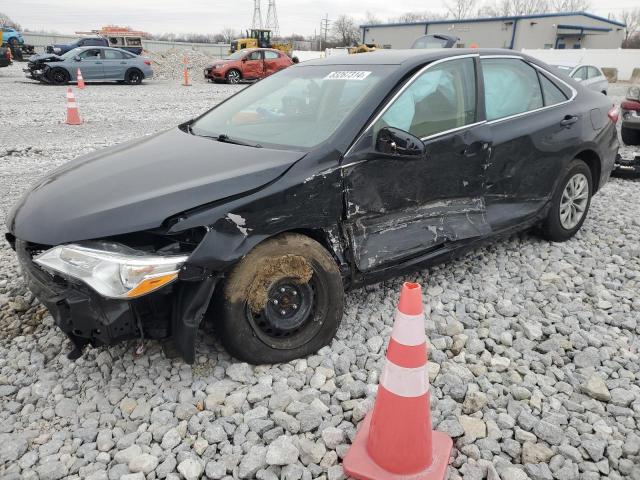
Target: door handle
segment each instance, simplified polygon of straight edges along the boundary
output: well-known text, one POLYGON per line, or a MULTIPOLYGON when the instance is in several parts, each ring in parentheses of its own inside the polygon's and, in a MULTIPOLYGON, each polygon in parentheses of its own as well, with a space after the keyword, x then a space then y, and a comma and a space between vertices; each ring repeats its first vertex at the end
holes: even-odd
POLYGON ((574 115, 566 115, 562 121, 561 120, 560 125, 566 127, 570 127, 570 126, 578 121, 578 117, 574 115))
POLYGON ((94 62, 97 64, 102 64, 102 62, 98 61, 94 62))
POLYGON ((463 151, 463 155, 469 157, 476 155, 480 152, 486 150, 489 145, 487 142, 474 142, 466 147, 463 151))

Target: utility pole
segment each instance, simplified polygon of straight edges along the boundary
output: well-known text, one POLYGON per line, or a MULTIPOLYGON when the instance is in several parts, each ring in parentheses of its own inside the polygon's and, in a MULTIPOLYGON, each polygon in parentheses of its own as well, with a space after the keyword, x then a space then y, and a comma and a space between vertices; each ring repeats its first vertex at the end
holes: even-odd
POLYGON ((328 18, 328 14, 325 14, 325 17, 321 19, 320 26, 320 51, 322 51, 322 39, 324 35, 324 42, 326 46, 327 39, 327 35, 329 27, 330 21, 328 18))
POLYGON ((276 0, 268 0, 268 9, 266 23, 265 28, 272 30, 272 37, 279 37, 280 32, 279 31, 279 25, 276 7, 276 0))
POLYGON ((252 29, 262 29, 262 23, 261 8, 260 6, 261 0, 254 0, 254 9, 253 14, 252 29))

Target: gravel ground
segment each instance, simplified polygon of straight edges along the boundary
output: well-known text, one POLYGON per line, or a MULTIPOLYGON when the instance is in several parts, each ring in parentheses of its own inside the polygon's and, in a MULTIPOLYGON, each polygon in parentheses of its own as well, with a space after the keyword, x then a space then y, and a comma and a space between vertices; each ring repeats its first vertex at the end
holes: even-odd
MULTIPOLYGON (((455 437, 450 479, 640 479, 640 216, 640 182, 613 179, 594 199, 589 217, 575 239, 555 245, 523 233, 479 250, 455 262, 351 292, 347 296, 343 324, 332 344, 309 358, 278 365, 254 367, 233 361, 210 335, 202 334, 195 366, 165 355, 159 343, 148 342, 146 353, 136 358, 132 344, 90 350, 74 364, 64 357, 70 345, 46 311, 23 286, 13 251, 0 241, 0 472, 5 478, 168 479, 184 478, 343 479, 341 461, 374 396, 401 281, 419 280, 426 289, 434 427, 455 437)), ((0 221, 28 184, 51 168, 91 150, 166 128, 201 112, 240 87, 199 84, 186 88, 173 81, 151 81, 139 87, 99 85, 77 92, 83 126, 64 126, 65 88, 38 85, 21 78, 20 65, 0 70, 4 127, 0 132, 0 221)), ((625 89, 620 84, 610 90, 619 96, 625 89)))

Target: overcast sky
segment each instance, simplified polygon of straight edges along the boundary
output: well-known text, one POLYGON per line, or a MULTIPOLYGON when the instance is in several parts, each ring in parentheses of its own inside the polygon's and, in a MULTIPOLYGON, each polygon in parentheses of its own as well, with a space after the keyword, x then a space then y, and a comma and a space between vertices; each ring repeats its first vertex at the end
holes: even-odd
MULTIPOLYGON (((252 20, 253 0, 48 0, 14 0, 0 3, 0 11, 8 15, 25 28, 70 33, 95 29, 107 24, 125 25, 152 33, 175 32, 216 33, 227 27, 236 30, 249 28, 252 20)), ((367 11, 382 19, 398 16, 408 11, 444 11, 441 0, 277 0, 277 8, 281 34, 297 33, 308 35, 319 29, 320 19, 327 13, 330 20, 341 14, 351 15, 361 24, 367 11)), ((617 15, 622 9, 638 7, 638 0, 592 0, 591 12, 605 17, 610 13, 617 15)), ((266 18, 267 0, 262 0, 262 16, 266 18)))

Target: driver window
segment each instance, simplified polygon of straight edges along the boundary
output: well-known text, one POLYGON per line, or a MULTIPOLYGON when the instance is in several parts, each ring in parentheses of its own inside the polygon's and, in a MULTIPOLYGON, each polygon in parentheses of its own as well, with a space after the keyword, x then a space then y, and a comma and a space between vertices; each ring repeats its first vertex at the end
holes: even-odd
POLYGON ((378 131, 382 127, 394 127, 411 133, 420 138, 424 138, 442 132, 474 123, 476 116, 476 100, 475 67, 473 58, 463 58, 444 62, 428 69, 407 87, 405 91, 398 97, 375 125, 374 130, 378 131))
POLYGON ((100 58, 100 49, 90 49, 83 52, 79 55, 81 59, 95 60, 96 58, 100 58))

